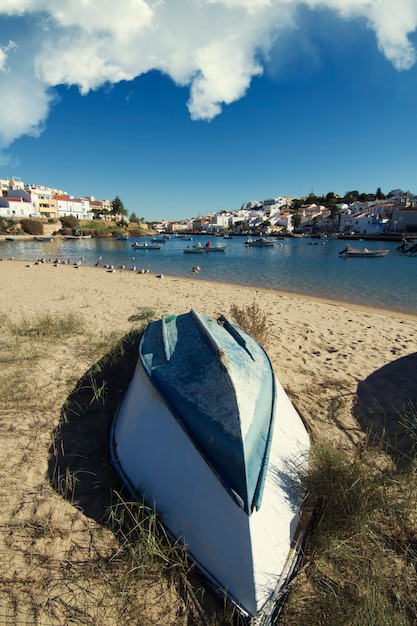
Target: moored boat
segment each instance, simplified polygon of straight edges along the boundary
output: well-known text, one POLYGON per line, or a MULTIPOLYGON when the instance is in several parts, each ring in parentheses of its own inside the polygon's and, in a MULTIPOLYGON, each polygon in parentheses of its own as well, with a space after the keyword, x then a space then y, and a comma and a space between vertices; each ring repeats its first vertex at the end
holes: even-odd
POLYGON ((210 241, 208 241, 205 245, 204 247, 207 252, 223 252, 227 249, 227 245, 223 244, 218 244, 212 245, 210 241))
POLYGON ((344 255, 347 257, 384 257, 389 253, 389 249, 372 249, 364 248, 362 249, 354 248, 348 245, 345 249, 338 253, 340 256, 344 255))
POLYGON ((264 237, 261 237, 257 239, 248 238, 244 243, 249 246, 258 247, 270 247, 274 246, 274 242, 271 240, 264 237))
POLYGON ((183 249, 184 254, 185 253, 203 254, 205 251, 204 247, 202 246, 189 246, 183 249))
POLYGON ((41 242, 52 242, 54 241, 54 237, 50 236, 34 236, 34 241, 41 242))
POLYGON ((139 494, 158 511, 172 538, 185 543, 189 556, 210 583, 233 603, 244 616, 257 623, 272 614, 281 600, 299 553, 303 533, 300 484, 296 485, 294 468, 306 472, 308 464, 309 437, 302 421, 274 375, 271 363, 265 351, 251 336, 223 316, 215 318, 192 311, 178 316, 169 316, 149 324, 141 341, 136 369, 124 399, 113 422, 110 445, 113 464, 124 482, 135 495, 139 494))
POLYGON ((212 245, 208 241, 204 246, 199 242, 193 246, 188 246, 182 250, 186 253, 193 253, 214 252, 224 252, 228 246, 224 245, 212 245))
POLYGON ((134 242, 136 243, 132 244, 132 248, 136 249, 149 250, 160 250, 160 244, 154 243, 150 243, 144 242, 146 243, 142 243, 134 242))

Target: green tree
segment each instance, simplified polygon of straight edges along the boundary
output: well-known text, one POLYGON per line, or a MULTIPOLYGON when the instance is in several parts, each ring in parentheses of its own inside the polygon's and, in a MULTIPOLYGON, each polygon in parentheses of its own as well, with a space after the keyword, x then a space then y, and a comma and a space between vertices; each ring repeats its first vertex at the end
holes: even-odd
POLYGON ((334 205, 330 207, 330 215, 332 222, 332 231, 335 232, 335 222, 338 217, 340 210, 338 206, 334 205))
POLYGON ((376 199, 381 200, 386 198, 385 194, 382 192, 380 187, 378 187, 375 194, 376 198, 376 199))
POLYGON ((77 218, 73 215, 69 215, 65 216, 59 217, 63 228, 68 228, 75 229, 79 228, 79 222, 77 218))
POLYGON ((291 203, 291 209, 295 210, 293 211, 298 211, 303 204, 304 204, 304 199, 294 198, 291 203))
POLYGON ((348 204, 357 201, 359 198, 360 193, 356 190, 352 190, 354 191, 349 191, 345 193, 345 196, 340 201, 344 202, 348 204))
POLYGON ((292 218, 292 223, 295 230, 297 230, 299 227, 301 223, 301 218, 302 220, 301 214, 297 211, 293 213, 292 218))
POLYGON ((124 206, 124 205, 119 196, 116 196, 112 202, 112 204, 111 202, 112 208, 110 212, 113 215, 119 215, 125 217, 129 214, 128 213, 124 206))

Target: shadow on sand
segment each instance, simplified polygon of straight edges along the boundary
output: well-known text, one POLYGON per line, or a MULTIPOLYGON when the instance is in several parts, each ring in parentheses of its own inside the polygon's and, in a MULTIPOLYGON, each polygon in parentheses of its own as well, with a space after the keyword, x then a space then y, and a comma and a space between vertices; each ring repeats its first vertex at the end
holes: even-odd
POLYGON ((416 442, 402 423, 400 415, 411 410, 415 407, 415 414, 417 414, 417 353, 401 358, 379 369, 357 385, 357 400, 354 410, 354 415, 365 431, 369 432, 374 439, 386 445, 387 451, 396 463, 400 465, 407 462, 407 458, 416 442))
MULTIPOLYGON (((142 331, 136 330, 125 336, 117 346, 89 369, 79 381, 62 408, 60 422, 53 435, 53 443, 49 450, 48 475, 51 485, 64 498, 79 508, 83 514, 104 526, 109 526, 110 514, 125 501, 127 507, 131 507, 131 494, 127 493, 111 464, 109 450, 109 438, 112 421, 124 396, 135 369, 142 331)), ((195 570, 186 577, 182 576, 177 582, 177 589, 188 607, 192 606, 187 622, 188 626, 200 626, 208 623, 203 615, 195 619, 195 613, 204 610, 207 615, 222 614, 222 604, 210 593, 202 592, 202 579, 195 570)), ((243 623, 236 614, 232 623, 237 626, 243 623)), ((116 525, 113 516, 111 526, 115 532, 119 530, 116 525)))
POLYGON ((110 426, 118 405, 130 381, 136 364, 140 335, 138 331, 134 331, 124 337, 118 346, 90 368, 79 381, 62 408, 60 422, 53 435, 53 444, 50 449, 48 468, 49 479, 54 488, 67 499, 77 504, 84 514, 101 524, 105 520, 112 502, 112 488, 115 478, 110 464, 108 446, 110 426))

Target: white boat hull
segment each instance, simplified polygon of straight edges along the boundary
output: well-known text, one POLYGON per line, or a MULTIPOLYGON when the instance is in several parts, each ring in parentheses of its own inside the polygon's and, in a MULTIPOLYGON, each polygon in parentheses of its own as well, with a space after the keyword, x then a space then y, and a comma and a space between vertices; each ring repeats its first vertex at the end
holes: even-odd
POLYGON ((172 536, 184 540, 191 558, 211 582, 228 596, 248 616, 259 616, 285 582, 286 572, 293 558, 292 548, 299 529, 300 494, 292 488, 291 472, 293 468, 306 469, 308 461, 309 437, 301 420, 280 384, 276 381, 275 423, 271 446, 269 466, 260 508, 249 515, 232 499, 171 412, 152 384, 139 358, 135 373, 113 427, 112 440, 113 460, 120 474, 131 489, 140 493, 148 504, 155 507, 172 536))

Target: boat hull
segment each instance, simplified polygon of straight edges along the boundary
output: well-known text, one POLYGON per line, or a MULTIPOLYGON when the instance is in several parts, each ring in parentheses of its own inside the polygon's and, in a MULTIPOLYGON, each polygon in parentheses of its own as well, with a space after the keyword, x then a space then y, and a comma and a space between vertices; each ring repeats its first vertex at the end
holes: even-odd
POLYGON ((388 255, 390 249, 376 249, 372 250, 367 248, 361 249, 354 248, 350 246, 348 246, 338 254, 349 258, 353 258, 358 257, 356 258, 370 257, 368 258, 377 257, 383 257, 388 255))
POLYGON ((133 249, 138 250, 160 250, 161 246, 158 244, 133 244, 132 247, 133 249))
POLYGON ((185 253, 196 254, 203 254, 205 251, 206 250, 202 247, 187 247, 183 249, 184 254, 185 253))
POLYGON ((363 250, 365 251, 349 251, 345 253, 346 257, 352 258, 357 257, 362 257, 360 258, 367 257, 371 258, 376 257, 382 257, 386 256, 389 252, 389 250, 372 251, 367 251, 363 250))
POLYGON ((249 239, 244 242, 246 246, 255 247, 272 247, 274 246, 274 242, 270 240, 263 238, 259 238, 261 239, 254 239, 256 240, 249 239))
MULTIPOLYGON (((185 543, 190 557, 211 583, 247 616, 255 617, 273 610, 277 596, 284 589, 288 573, 297 554, 294 547, 300 535, 300 490, 295 488, 293 469, 306 469, 308 461, 309 438, 303 423, 271 370, 264 379, 260 373, 257 380, 241 380, 243 400, 242 413, 252 403, 251 415, 242 415, 242 430, 249 431, 265 407, 259 408, 259 402, 264 403, 269 391, 274 395, 270 400, 272 430, 265 432, 265 438, 269 438, 261 496, 249 511, 225 486, 223 478, 210 457, 201 453, 208 443, 199 441, 192 431, 193 420, 185 427, 178 413, 179 403, 173 405, 151 378, 146 360, 140 358, 124 400, 114 421, 111 438, 112 459, 117 471, 133 493, 138 493, 161 514, 162 520, 172 537, 185 543), (259 396, 252 402, 250 395, 251 382, 260 389, 259 396)), ((228 404, 230 393, 224 398, 217 377, 213 384, 218 406, 228 404)), ((205 393, 197 399, 195 420, 200 423, 198 403, 206 403, 205 393)), ((190 393, 198 393, 199 383, 192 389, 190 393)), ((238 348, 236 358, 240 359, 238 348)))

